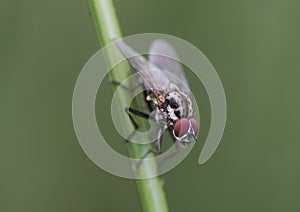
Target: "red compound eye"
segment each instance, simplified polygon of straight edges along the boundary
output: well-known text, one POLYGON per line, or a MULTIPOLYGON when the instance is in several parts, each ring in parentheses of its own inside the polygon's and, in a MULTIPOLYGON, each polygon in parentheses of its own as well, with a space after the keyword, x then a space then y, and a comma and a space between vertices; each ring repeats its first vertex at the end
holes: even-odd
POLYGON ((199 126, 196 120, 192 118, 190 118, 190 120, 193 130, 196 136, 198 133, 199 126))
POLYGON ((188 132, 190 125, 190 121, 186 118, 182 118, 180 119, 176 122, 173 130, 175 135, 175 136, 179 138, 183 136, 187 133, 188 133, 188 132))

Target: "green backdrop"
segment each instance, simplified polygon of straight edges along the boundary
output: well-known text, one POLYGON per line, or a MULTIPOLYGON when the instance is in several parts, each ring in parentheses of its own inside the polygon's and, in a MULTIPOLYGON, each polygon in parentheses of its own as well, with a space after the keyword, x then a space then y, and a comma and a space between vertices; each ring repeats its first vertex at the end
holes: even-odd
MULTIPOLYGON (((123 35, 147 32, 165 33, 177 36, 190 42, 202 50, 214 65, 224 85, 228 107, 228 116, 226 129, 220 145, 213 157, 203 166, 196 164, 209 127, 210 110, 207 95, 200 82, 196 81, 188 74, 192 88, 200 102, 201 122, 201 132, 200 139, 187 159, 170 172, 163 176, 170 211, 265 211, 300 211, 299 124, 299 93, 300 67, 299 62, 300 24, 299 1, 293 0, 282 1, 278 0, 248 1, 240 0, 214 1, 166 1, 114 0, 123 35)), ((73 88, 77 77, 83 65, 99 48, 95 30, 87 1, 72 0, 18 1, 0 0, 0 207, 0 211, 61 212, 70 211, 74 212, 123 211, 141 211, 134 181, 118 178, 103 171, 91 162, 82 150, 76 138, 72 124, 71 105, 73 88)), ((126 147, 114 130, 109 115, 109 105, 102 103, 111 97, 112 91, 107 82, 97 99, 97 114, 98 122, 106 136, 111 138, 111 146, 126 155, 126 147)))

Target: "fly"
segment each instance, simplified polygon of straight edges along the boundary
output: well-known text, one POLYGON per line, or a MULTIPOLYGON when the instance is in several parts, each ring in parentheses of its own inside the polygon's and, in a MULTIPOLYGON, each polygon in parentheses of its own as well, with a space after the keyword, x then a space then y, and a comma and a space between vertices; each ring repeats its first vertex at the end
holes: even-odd
MULTIPOLYGON (((151 45, 149 51, 149 56, 147 60, 136 52, 122 41, 117 39, 115 43, 120 51, 127 60, 132 68, 139 76, 145 89, 145 97, 149 104, 150 110, 155 112, 153 117, 154 121, 161 125, 157 138, 157 149, 150 149, 146 155, 150 152, 157 153, 161 153, 162 149, 162 136, 165 130, 169 131, 175 143, 187 144, 192 142, 192 139, 197 140, 198 128, 198 122, 193 118, 193 108, 187 81, 182 67, 179 61, 177 53, 171 45, 164 40, 155 40, 151 45), (171 75, 176 76, 176 78, 169 76, 171 75)), ((129 107, 127 112, 148 118, 147 114, 129 107)))

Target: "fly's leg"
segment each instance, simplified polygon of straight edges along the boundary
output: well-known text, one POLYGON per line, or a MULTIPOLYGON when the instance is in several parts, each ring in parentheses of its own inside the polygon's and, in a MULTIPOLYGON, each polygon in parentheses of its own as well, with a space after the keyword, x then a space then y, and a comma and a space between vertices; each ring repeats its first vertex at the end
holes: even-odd
POLYGON ((130 107, 126 107, 125 110, 128 114, 131 113, 132 113, 138 116, 143 118, 148 119, 150 118, 150 115, 138 110, 134 109, 130 107))
MULTIPOLYGON (((125 142, 129 142, 131 140, 139 126, 134 119, 131 114, 131 113, 146 119, 149 119, 150 115, 140 111, 134 109, 130 107, 125 107, 125 111, 128 115, 130 120, 133 125, 134 129, 129 135, 126 139, 125 137, 125 142)), ((132 93, 141 86, 142 86, 142 83, 139 81, 136 86, 132 87, 129 87, 115 80, 111 80, 109 81, 112 85, 117 86, 119 86, 127 91, 131 92, 132 93)))
POLYGON ((167 160, 173 157, 179 153, 180 149, 179 142, 175 142, 175 151, 171 153, 165 157, 159 162, 157 167, 158 171, 158 173, 162 173, 160 171, 162 167, 162 166, 166 160, 167 160))
POLYGON ((148 119, 149 119, 150 115, 145 113, 129 107, 127 107, 126 106, 125 111, 128 115, 130 120, 134 127, 134 129, 126 139, 126 142, 129 142, 136 132, 136 131, 139 127, 139 126, 134 119, 131 114, 131 113, 143 118, 148 119))
MULTIPOLYGON (((129 87, 119 82, 114 80, 110 80, 109 82, 111 82, 109 83, 115 86, 119 86, 125 90, 129 92, 134 93, 134 91, 140 87, 138 86, 142 86, 142 83, 141 82, 137 82, 139 83, 133 87, 129 87)), ((147 103, 146 107, 142 108, 145 109, 151 109, 151 107, 149 101, 145 102, 147 103)), ((146 90, 143 91, 145 98, 147 95, 146 90)))
POLYGON ((176 138, 176 136, 175 138, 172 131, 169 127, 169 133, 173 140, 174 140, 175 149, 176 150, 165 157, 159 162, 158 167, 158 171, 160 171, 162 166, 166 160, 167 160, 173 157, 177 154, 179 153, 180 149, 180 143, 176 138))
MULTIPOLYGON (((127 137, 126 142, 129 142, 136 132, 136 131, 139 127, 138 125, 132 116, 131 113, 143 118, 147 119, 151 118, 150 115, 130 107, 126 107, 125 110, 129 117, 134 127, 134 129, 132 133, 127 137)), ((153 148, 151 148, 141 157, 139 161, 136 165, 136 169, 140 169, 139 168, 145 158, 151 153, 156 154, 156 155, 161 153, 162 151, 162 142, 163 134, 165 127, 163 126, 159 128, 157 140, 157 149, 153 148)))
POLYGON ((136 164, 136 168, 138 169, 145 158, 151 153, 156 154, 160 154, 162 151, 162 141, 164 129, 164 127, 161 127, 159 130, 158 134, 157 145, 157 149, 153 148, 151 148, 141 157, 140 161, 136 164))

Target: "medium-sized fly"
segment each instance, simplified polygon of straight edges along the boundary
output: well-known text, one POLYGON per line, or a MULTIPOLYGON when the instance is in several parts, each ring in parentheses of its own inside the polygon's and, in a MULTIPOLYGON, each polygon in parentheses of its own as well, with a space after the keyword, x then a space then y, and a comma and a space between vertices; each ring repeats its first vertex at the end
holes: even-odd
MULTIPOLYGON (((164 40, 155 40, 150 47, 148 60, 136 52, 122 41, 116 39, 115 44, 127 60, 133 69, 139 76, 146 92, 145 93, 145 98, 150 108, 149 108, 155 115, 151 116, 141 111, 129 107, 127 111, 130 116, 130 113, 149 119, 150 118, 154 119, 155 122, 160 125, 157 138, 157 149, 152 148, 147 152, 161 153, 162 149, 162 136, 165 130, 169 131, 175 143, 188 144, 194 139, 197 140, 198 128, 198 122, 193 118, 193 108, 187 81, 182 67, 179 61, 177 53, 171 45, 164 40)), ((133 124, 137 127, 136 123, 133 124)))

